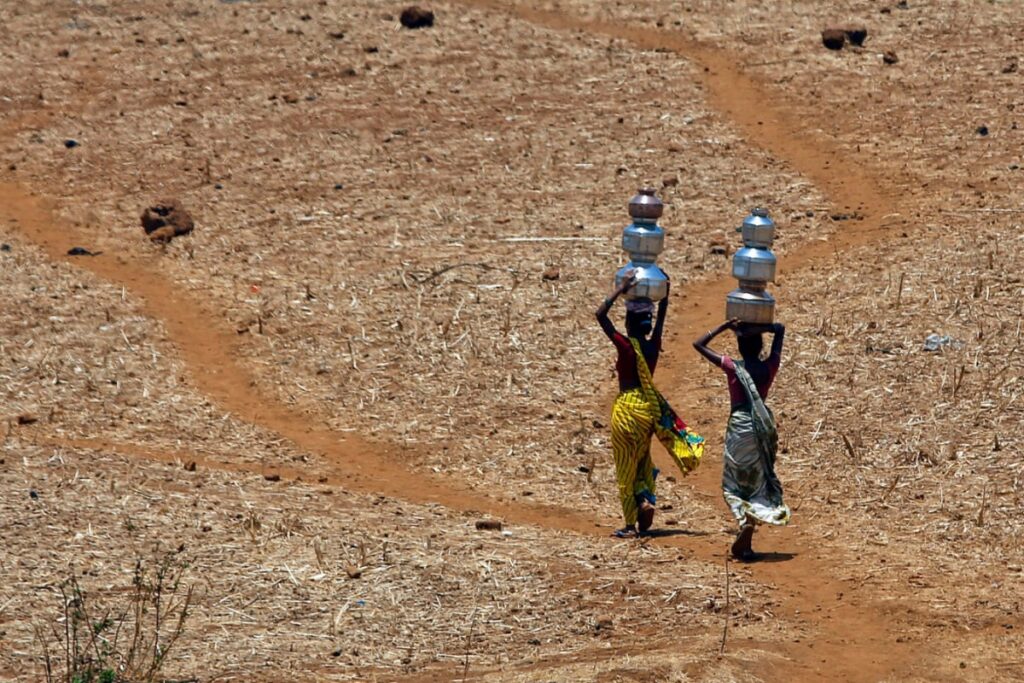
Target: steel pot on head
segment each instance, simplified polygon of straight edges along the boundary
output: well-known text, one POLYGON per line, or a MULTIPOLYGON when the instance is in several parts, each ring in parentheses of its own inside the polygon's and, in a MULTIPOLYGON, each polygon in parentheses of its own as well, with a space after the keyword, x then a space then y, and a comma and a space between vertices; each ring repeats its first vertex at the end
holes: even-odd
POLYGON ((774 282, 777 260, 773 253, 767 249, 759 248, 743 247, 737 251, 733 257, 732 276, 738 280, 765 283, 774 282))
POLYGON ((767 210, 762 208, 754 208, 737 230, 742 233, 744 245, 748 247, 770 248, 774 240, 775 224, 769 216, 767 210))
POLYGON ((662 228, 654 223, 634 222, 623 229, 622 238, 622 249, 628 253, 633 261, 640 262, 654 262, 659 254, 663 251, 665 234, 662 228))
POLYGON ((663 215, 664 205, 661 199, 656 196, 656 190, 652 187, 644 187, 638 189, 638 194, 631 198, 628 206, 630 216, 637 222, 643 221, 654 222, 663 215))
POLYGON ((637 263, 631 262, 616 272, 615 285, 620 286, 627 272, 634 269, 637 281, 635 285, 624 293, 624 297, 629 300, 645 298, 655 301, 663 300, 668 292, 668 279, 664 272, 654 263, 637 263))
POLYGON ((749 289, 735 289, 726 296, 726 319, 737 319, 745 323, 760 324, 769 324, 774 322, 775 300, 768 292, 749 289))

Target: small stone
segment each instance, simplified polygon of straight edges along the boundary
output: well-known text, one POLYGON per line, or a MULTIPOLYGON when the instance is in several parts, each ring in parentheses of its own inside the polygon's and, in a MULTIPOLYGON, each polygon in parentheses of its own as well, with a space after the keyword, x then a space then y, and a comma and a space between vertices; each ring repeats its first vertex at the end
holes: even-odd
POLYGON ((341 40, 345 38, 345 33, 341 31, 334 31, 327 33, 329 37, 335 40, 341 40))
POLYGON ((39 496, 38 492, 34 489, 30 489, 29 494, 31 499, 36 500, 38 500, 39 496))
POLYGON ((679 185, 679 178, 676 176, 668 176, 663 179, 662 184, 662 188, 675 187, 679 185))
POLYGON ((1004 65, 1001 70, 1002 73, 1007 74, 1017 72, 1019 67, 1017 57, 1010 57, 1004 65))
POLYGON ((843 29, 835 28, 826 28, 821 33, 823 45, 828 49, 833 50, 841 50, 846 42, 846 33, 843 29))
POLYGON ((93 256, 98 255, 99 252, 93 252, 87 249, 77 246, 73 247, 67 251, 67 255, 72 256, 93 256))
POLYGON ((5 252, 10 252, 12 248, 9 244, 3 243, 5 244, 0 245, 0 251, 5 252))
POLYGON ((264 479, 271 482, 280 482, 281 478, 280 474, 273 473, 271 474, 265 474, 264 479))
POLYGON ((185 470, 191 472, 195 472, 197 467, 196 462, 194 461, 189 461, 184 467, 185 470))
POLYGON ((30 425, 36 423, 39 419, 34 415, 30 414, 21 414, 17 416, 17 425, 30 425))
POLYGON ((344 189, 344 185, 341 183, 335 183, 333 187, 334 190, 340 190, 344 189))
POLYGON ((501 531, 503 527, 501 520, 482 519, 476 521, 475 526, 476 530, 494 530, 501 531))
POLYGON ((347 575, 352 579, 358 579, 362 577, 362 572, 360 568, 353 565, 348 565, 345 569, 347 575))
POLYGON ((883 63, 890 65, 898 63, 899 59, 897 55, 894 51, 890 50, 884 52, 882 56, 883 63))
POLYGON ((60 49, 62 50, 58 51, 57 56, 63 58, 68 58, 70 55, 70 51, 67 49, 60 49))
POLYGON ((582 473, 587 473, 591 472, 591 468, 589 466, 581 464, 577 466, 577 471, 581 472, 582 473))
POLYGON ((71 149, 79 146, 79 142, 73 139, 67 139, 64 141, 64 145, 67 149, 71 149))
POLYGON ((976 128, 976 132, 978 135, 983 137, 989 135, 989 130, 986 125, 982 125, 976 128))
POLYGON ((400 21, 403 26, 408 29, 418 29, 434 26, 435 16, 432 11, 416 6, 410 6, 403 10, 400 16, 400 21))
POLYGON ((545 281, 554 281, 560 279, 560 269, 556 266, 551 266, 546 269, 542 274, 542 279, 545 281))

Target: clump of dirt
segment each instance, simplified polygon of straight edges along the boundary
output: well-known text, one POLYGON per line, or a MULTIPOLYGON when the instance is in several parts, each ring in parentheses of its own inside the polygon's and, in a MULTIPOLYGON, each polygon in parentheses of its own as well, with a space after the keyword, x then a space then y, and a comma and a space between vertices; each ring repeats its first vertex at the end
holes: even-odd
POLYGON ((844 47, 846 39, 846 34, 843 29, 835 28, 826 28, 821 33, 823 45, 830 50, 840 50, 844 47))
POLYGON ((143 211, 140 218, 143 229, 152 241, 156 242, 161 241, 166 242, 178 236, 190 233, 194 228, 194 222, 188 211, 175 199, 156 201, 143 211))
POLYGON ((852 45, 859 46, 863 45, 868 35, 868 31, 866 27, 862 26, 856 26, 854 27, 848 27, 844 29, 846 38, 852 45))
POLYGON ((403 10, 400 16, 400 21, 403 26, 409 29, 415 29, 432 27, 434 24, 435 16, 432 11, 416 6, 410 6, 403 10))

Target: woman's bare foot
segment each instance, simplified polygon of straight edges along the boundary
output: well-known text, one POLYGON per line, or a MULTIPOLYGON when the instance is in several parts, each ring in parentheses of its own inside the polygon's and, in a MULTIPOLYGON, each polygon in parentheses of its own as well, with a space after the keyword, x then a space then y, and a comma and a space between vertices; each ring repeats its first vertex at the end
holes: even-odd
POLYGON ((638 524, 640 533, 645 532, 653 525, 656 508, 649 502, 645 500, 640 503, 638 514, 638 524))
POLYGON ((754 561, 757 557, 752 548, 752 539, 754 532, 754 525, 750 524, 746 524, 741 529, 731 547, 731 553, 734 558, 746 562, 754 561))

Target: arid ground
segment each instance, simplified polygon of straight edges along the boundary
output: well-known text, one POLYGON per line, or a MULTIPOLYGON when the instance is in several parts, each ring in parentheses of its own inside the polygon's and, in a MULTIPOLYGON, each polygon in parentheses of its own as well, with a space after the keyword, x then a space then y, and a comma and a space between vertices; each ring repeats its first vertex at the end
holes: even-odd
POLYGON ((23 0, 0 5, 0 680, 45 681, 43 646, 59 644, 68 612, 60 591, 72 574, 97 613, 131 600, 134 571, 172 557, 193 592, 188 616, 155 681, 1024 681, 1023 459, 1024 71, 1017 2, 450 0, 433 2, 434 26, 408 30, 398 20, 404 4, 372 0, 23 0), (640 185, 654 185, 665 202, 666 251, 659 261, 674 281, 658 386, 709 444, 701 469, 684 479, 655 444, 661 482, 656 536, 631 542, 608 538, 620 519, 610 455, 608 412, 615 394, 614 351, 592 318, 625 256, 618 247, 628 199, 640 185), (788 326, 786 355, 770 401, 781 423, 780 473, 794 514, 791 526, 757 533, 762 563, 727 562, 733 526, 718 489, 727 398, 724 376, 694 354, 689 342, 722 319, 736 226, 753 205, 766 205, 778 223, 778 318, 788 326), (196 230, 166 243, 150 242, 139 223, 143 208, 173 198, 193 215, 196 230), (867 28, 865 43, 826 50, 820 32, 829 26, 867 28), (929 334, 949 338, 937 352, 923 348, 929 334))

